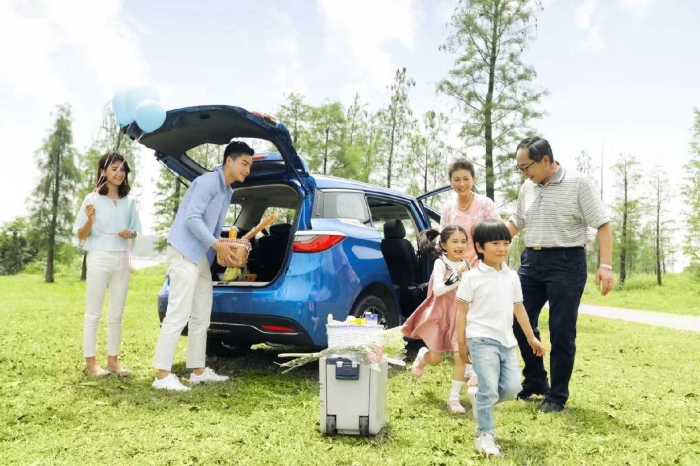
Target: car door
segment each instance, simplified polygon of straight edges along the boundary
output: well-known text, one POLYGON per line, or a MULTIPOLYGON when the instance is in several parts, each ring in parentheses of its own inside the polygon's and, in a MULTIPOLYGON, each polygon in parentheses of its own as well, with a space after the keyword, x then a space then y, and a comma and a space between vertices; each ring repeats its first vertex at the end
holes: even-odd
POLYGON ((421 195, 416 198, 417 201, 423 210, 426 216, 430 219, 431 227, 434 228, 439 229, 441 214, 441 208, 447 197, 451 196, 452 187, 448 185, 421 195))
MULTIPOLYGON (((261 161, 271 167, 278 161, 288 177, 296 180, 307 194, 313 193, 315 184, 305 164, 294 148, 288 131, 283 125, 262 114, 251 112, 239 107, 220 105, 212 105, 182 108, 168 111, 165 122, 158 130, 150 133, 144 133, 135 122, 123 129, 131 138, 155 151, 155 156, 179 176, 190 181, 208 170, 186 155, 187 151, 202 144, 211 144, 224 145, 236 138, 252 138, 261 139, 271 142, 279 152, 278 158, 267 154, 261 161)), ((250 184, 261 178, 271 177, 271 172, 264 170, 254 171, 245 183, 250 184)))

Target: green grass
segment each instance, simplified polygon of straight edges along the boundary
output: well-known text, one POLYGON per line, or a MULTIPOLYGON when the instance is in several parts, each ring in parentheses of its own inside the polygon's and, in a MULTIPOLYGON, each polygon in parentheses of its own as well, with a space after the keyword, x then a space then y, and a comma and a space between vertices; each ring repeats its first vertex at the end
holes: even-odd
POLYGON ((589 277, 582 301, 587 304, 643 310, 650 310, 678 314, 700 316, 700 278, 692 273, 671 274, 663 276, 663 286, 658 286, 654 275, 634 275, 626 281, 623 289, 618 288, 606 297, 601 296, 595 284, 594 275, 589 277))
MULTIPOLYGON (((324 437, 318 433, 319 399, 316 365, 283 375, 275 365, 275 351, 257 350, 247 356, 210 362, 216 369, 234 376, 232 382, 216 386, 197 387, 187 394, 170 394, 152 391, 150 365, 158 332, 154 298, 161 282, 162 270, 150 270, 134 275, 126 313, 123 362, 134 371, 130 380, 89 380, 82 375, 82 331, 84 286, 71 277, 59 276, 57 284, 45 285, 37 274, 1 278, 0 377, 0 448, 4 464, 145 464, 426 465, 502 464, 517 465, 700 465, 700 435, 696 430, 700 411, 699 335, 582 317, 579 324, 578 353, 569 408, 561 415, 538 415, 534 403, 508 402, 497 410, 497 431, 506 457, 496 461, 484 461, 473 452, 474 421, 446 414, 444 401, 449 388, 449 365, 439 366, 416 384, 407 371, 392 370, 388 396, 388 427, 378 438, 324 437)), ((176 361, 183 361, 184 338, 176 361)), ((182 375, 186 374, 181 362, 175 368, 182 375)))

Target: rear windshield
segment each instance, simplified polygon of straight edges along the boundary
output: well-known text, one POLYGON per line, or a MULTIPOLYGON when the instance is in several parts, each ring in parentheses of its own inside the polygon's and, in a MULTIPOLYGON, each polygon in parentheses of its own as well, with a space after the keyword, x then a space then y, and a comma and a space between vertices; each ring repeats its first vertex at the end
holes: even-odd
POLYGON ((364 224, 369 223, 370 217, 365 198, 363 193, 351 191, 342 191, 318 191, 316 197, 314 212, 313 217, 321 218, 355 220, 364 224))

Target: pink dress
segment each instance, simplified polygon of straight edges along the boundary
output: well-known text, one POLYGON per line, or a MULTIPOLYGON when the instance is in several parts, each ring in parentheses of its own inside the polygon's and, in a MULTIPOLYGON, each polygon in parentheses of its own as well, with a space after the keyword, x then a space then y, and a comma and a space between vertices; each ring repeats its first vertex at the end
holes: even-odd
POLYGON ((454 271, 459 264, 439 257, 435 262, 432 276, 428 286, 428 296, 417 308, 404 324, 401 332, 408 338, 422 339, 430 351, 439 352, 453 352, 458 351, 458 345, 456 331, 456 294, 459 282, 447 286, 443 284, 450 272, 450 268, 454 271), (435 291, 436 286, 441 289, 439 296, 435 291), (449 268, 444 264, 449 262, 449 268))
POLYGON ((485 220, 499 218, 496 211, 494 203, 491 199, 485 196, 474 193, 475 198, 467 211, 460 210, 457 206, 457 197, 445 205, 442 211, 440 226, 443 228, 448 225, 454 224, 464 227, 469 236, 466 258, 472 268, 478 263, 478 258, 473 243, 473 233, 477 224, 485 220))

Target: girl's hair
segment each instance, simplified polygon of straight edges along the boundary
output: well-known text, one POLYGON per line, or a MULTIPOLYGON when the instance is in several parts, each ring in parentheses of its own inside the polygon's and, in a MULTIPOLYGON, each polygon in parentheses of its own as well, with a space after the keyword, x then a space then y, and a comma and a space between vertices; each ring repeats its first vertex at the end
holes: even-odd
POLYGON ((446 225, 440 233, 434 229, 430 229, 420 233, 418 238, 419 254, 432 253, 438 255, 443 253, 446 251, 442 248, 442 244, 446 243, 453 234, 458 231, 463 233, 468 240, 469 236, 464 228, 458 225, 446 225), (436 246, 435 242, 435 238, 439 238, 439 242, 436 246))
POLYGON ((475 172, 474 167, 472 163, 465 159, 458 159, 449 166, 448 173, 449 178, 451 179, 453 173, 458 170, 464 170, 469 171, 473 179, 475 176, 475 172))
POLYGON ((484 244, 493 241, 502 241, 504 240, 510 242, 512 238, 511 234, 504 222, 500 220, 487 220, 479 223, 475 228, 473 236, 474 247, 480 260, 483 260, 483 254, 477 249, 477 244, 483 248, 484 244))
POLYGON ((116 152, 107 152, 98 160, 97 169, 96 183, 99 194, 104 195, 108 194, 107 179, 102 173, 108 169, 110 165, 116 162, 123 164, 123 168, 125 172, 125 176, 123 182, 118 187, 118 194, 120 198, 122 198, 129 194, 130 189, 128 177, 130 170, 129 164, 123 156, 116 152))

